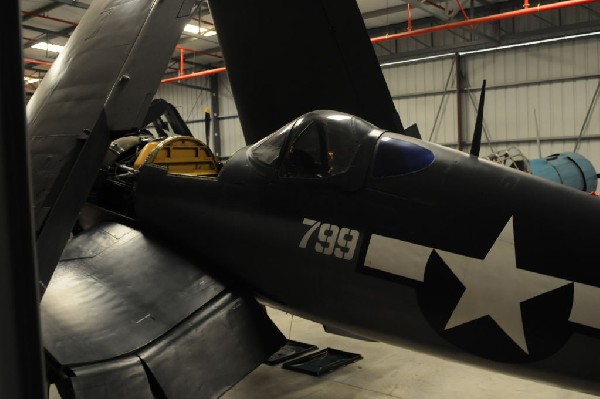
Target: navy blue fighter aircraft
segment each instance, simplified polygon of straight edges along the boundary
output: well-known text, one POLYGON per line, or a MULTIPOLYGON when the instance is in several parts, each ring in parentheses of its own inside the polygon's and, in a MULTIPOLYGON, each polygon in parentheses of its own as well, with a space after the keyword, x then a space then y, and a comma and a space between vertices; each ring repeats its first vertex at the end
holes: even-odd
POLYGON ((64 397, 191 398, 219 396, 285 343, 255 299, 350 333, 588 392, 600 392, 600 274, 594 267, 600 206, 598 198, 479 158, 421 140, 415 126, 404 129, 389 94, 355 2, 211 0, 210 4, 248 147, 241 149, 215 174, 183 175, 152 161, 132 171, 134 219, 83 206, 112 140, 138 133, 173 46, 194 5, 189 0, 95 0, 28 106, 29 133, 32 156, 38 255, 44 292, 42 307, 43 338, 50 377, 64 397), (266 71, 253 59, 252 42, 270 31, 280 69, 266 71), (84 230, 69 239, 75 222, 84 230))

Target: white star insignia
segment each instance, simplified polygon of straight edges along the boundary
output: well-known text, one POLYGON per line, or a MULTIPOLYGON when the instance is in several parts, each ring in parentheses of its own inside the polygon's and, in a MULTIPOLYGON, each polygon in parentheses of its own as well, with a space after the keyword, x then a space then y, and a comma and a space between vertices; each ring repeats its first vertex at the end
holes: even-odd
POLYGON ((527 355, 528 351, 524 330, 520 305, 524 301, 561 287, 571 282, 517 268, 515 255, 513 221, 511 217, 491 249, 483 260, 468 257, 444 251, 437 251, 448 266, 465 287, 465 291, 456 306, 445 327, 446 330, 489 315, 495 322, 527 355))

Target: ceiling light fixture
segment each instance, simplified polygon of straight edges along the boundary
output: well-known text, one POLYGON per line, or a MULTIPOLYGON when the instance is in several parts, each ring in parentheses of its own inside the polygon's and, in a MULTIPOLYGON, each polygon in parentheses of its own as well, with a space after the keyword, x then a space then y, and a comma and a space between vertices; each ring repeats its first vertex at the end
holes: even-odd
POLYGON ((199 26, 191 24, 188 24, 184 26, 184 31, 190 33, 196 34, 200 33, 201 29, 199 26))
POLYGON ((32 48, 52 52, 59 53, 64 50, 65 47, 61 45, 51 44, 44 42, 39 42, 32 46, 32 48))

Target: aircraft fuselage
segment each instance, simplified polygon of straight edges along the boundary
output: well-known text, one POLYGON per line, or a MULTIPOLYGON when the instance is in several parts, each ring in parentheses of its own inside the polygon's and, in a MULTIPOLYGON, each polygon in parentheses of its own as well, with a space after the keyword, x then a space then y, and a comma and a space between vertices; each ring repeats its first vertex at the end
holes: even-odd
POLYGON ((274 306, 359 335, 509 371, 574 385, 597 384, 600 318, 594 310, 600 299, 600 273, 587 262, 594 258, 596 237, 593 221, 600 220, 600 201, 591 195, 434 144, 364 126, 347 166, 336 164, 346 151, 335 147, 335 137, 313 141, 327 150, 315 175, 306 175, 290 165, 293 149, 300 146, 311 124, 302 119, 279 132, 281 148, 276 161, 260 152, 259 156, 272 162, 268 165, 256 163, 257 150, 265 146, 265 141, 237 152, 226 164, 218 178, 194 178, 171 175, 157 168, 143 169, 136 191, 136 208, 140 221, 161 231, 200 256, 209 257, 220 266, 213 272, 231 277, 274 306), (342 172, 332 176, 337 166, 342 172))

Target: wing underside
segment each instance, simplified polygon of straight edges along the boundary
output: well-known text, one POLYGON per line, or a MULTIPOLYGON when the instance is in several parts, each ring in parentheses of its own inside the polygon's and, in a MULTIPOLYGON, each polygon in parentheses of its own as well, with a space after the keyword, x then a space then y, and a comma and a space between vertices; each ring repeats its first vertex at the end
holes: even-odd
POLYGON ((176 43, 193 10, 195 0, 95 0, 91 5, 27 106, 28 139, 31 156, 34 212, 37 235, 37 254, 41 280, 45 285, 50 277, 79 212, 88 194, 108 147, 112 135, 133 129, 140 128, 176 43))
POLYGON ((272 323, 261 306, 250 296, 235 292, 198 268, 199 259, 188 259, 132 228, 116 223, 104 223, 73 238, 66 247, 41 304, 43 343, 49 357, 50 373, 63 398, 203 398, 218 397, 266 359, 286 342, 272 323))

